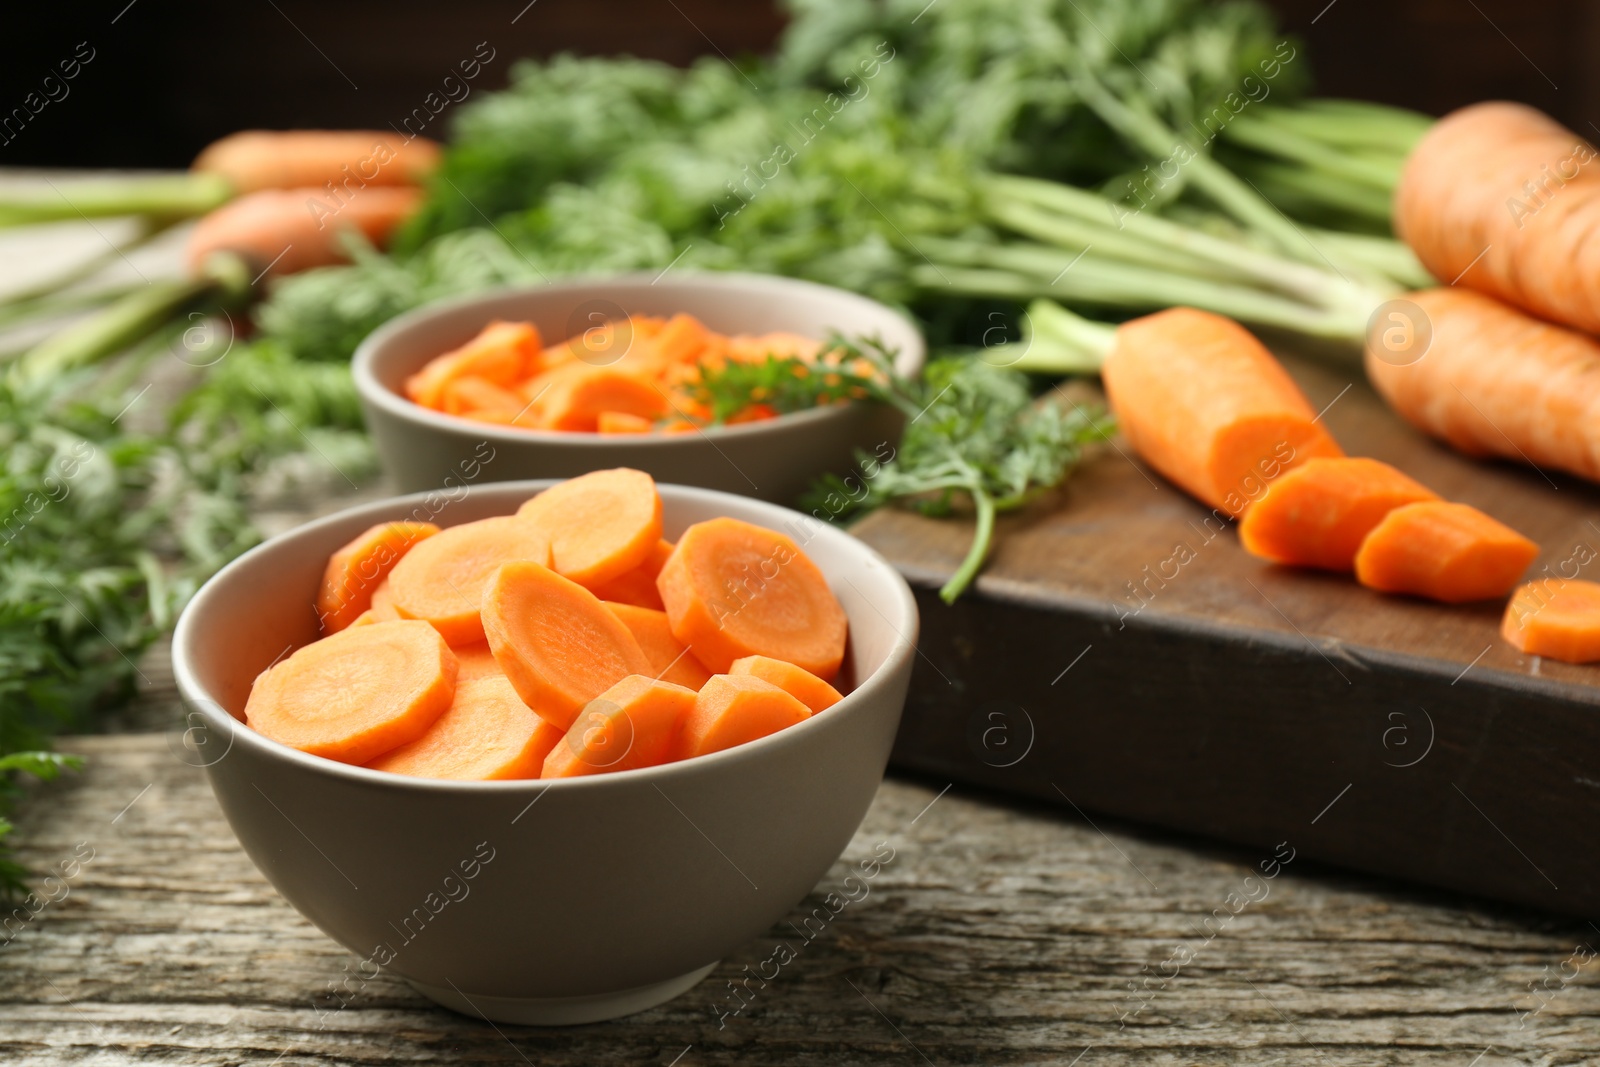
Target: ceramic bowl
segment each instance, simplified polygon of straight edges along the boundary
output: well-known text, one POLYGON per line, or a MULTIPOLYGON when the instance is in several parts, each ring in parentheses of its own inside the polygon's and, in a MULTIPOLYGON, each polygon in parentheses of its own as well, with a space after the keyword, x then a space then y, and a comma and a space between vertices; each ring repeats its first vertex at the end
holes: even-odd
MULTIPOLYGON (((475 422, 425 409, 402 395, 402 382, 430 359, 469 340, 492 319, 532 321, 547 343, 556 343, 627 315, 692 314, 716 332, 731 334, 784 331, 821 339, 836 332, 849 337, 877 338, 897 354, 896 369, 909 378, 921 372, 926 346, 916 328, 902 315, 866 297, 806 281, 763 275, 716 273, 588 279, 512 289, 431 305, 398 317, 369 336, 354 354, 353 371, 367 423, 386 471, 405 492, 451 487, 469 469, 492 481, 570 477, 593 470, 624 466, 646 471, 660 481, 709 488, 792 504, 819 473, 850 471, 856 449, 880 452, 898 441, 903 419, 887 406, 862 402, 825 406, 772 419, 681 434, 611 435, 518 429, 475 422)), ((608 363, 621 353, 608 347, 595 361, 608 363)))
POLYGON ((174 670, 213 790, 239 841, 260 870, 296 909, 357 957, 344 982, 358 986, 380 973, 396 974, 439 1004, 470 1014, 516 1023, 566 1024, 600 1020, 650 1007, 693 987, 723 956, 783 918, 822 878, 858 829, 884 772, 910 678, 919 618, 908 586, 877 553, 838 529, 774 505, 698 488, 661 485, 666 537, 713 516, 731 516, 788 533, 820 567, 849 616, 842 702, 809 720, 750 744, 671 765, 574 779, 468 783, 408 778, 310 756, 263 737, 238 722, 256 674, 317 634, 312 601, 328 554, 373 523, 416 516, 445 526, 511 512, 548 481, 478 486, 437 507, 436 494, 402 497, 347 510, 278 536, 242 556, 205 584, 182 615, 173 641, 174 670))

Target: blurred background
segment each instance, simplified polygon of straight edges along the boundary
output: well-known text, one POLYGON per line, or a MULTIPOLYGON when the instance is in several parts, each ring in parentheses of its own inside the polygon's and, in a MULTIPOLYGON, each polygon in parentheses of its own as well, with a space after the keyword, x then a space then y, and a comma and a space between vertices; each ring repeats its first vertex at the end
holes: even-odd
MULTIPOLYGON (((489 61, 469 87, 474 93, 504 85, 513 59, 569 51, 584 54, 629 53, 680 64, 717 51, 731 58, 765 51, 785 24, 778 5, 750 0, 416 0, 250 0, 225 4, 195 0, 97 0, 10 11, 0 42, 0 166, 178 167, 186 165, 204 144, 240 127, 384 127, 399 123, 485 42, 489 61), (76 62, 76 77, 58 80, 76 62)), ((1382 101, 1437 114, 1475 100, 1502 97, 1533 103, 1582 133, 1600 133, 1600 2, 1580 0, 1271 0, 1284 26, 1311 44, 1316 86, 1321 94, 1382 101)), ((447 107, 427 134, 440 137, 450 118, 447 107)))

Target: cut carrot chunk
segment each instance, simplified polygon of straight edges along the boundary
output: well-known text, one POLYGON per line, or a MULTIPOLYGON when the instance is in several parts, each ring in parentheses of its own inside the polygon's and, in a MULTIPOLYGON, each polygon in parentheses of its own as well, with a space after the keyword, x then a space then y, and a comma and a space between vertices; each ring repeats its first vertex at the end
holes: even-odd
POLYGON ((818 567, 785 535, 732 518, 717 518, 693 525, 680 539, 657 580, 674 636, 711 670, 725 673, 736 659, 758 654, 790 662, 826 680, 835 677, 844 655, 848 619, 818 567))
POLYGON ((352 627, 359 626, 372 625, 379 621, 374 615, 371 609, 368 609, 355 618, 349 625, 352 627))
POLYGON ((369 612, 373 621, 378 622, 399 621, 402 617, 394 606, 392 588, 387 577, 376 586, 371 594, 369 612))
POLYGON ((424 522, 389 522, 373 526, 333 553, 327 563, 316 606, 324 631, 330 633, 343 629, 371 607, 373 591, 412 546, 440 530, 435 524, 424 522))
POLYGON ((653 420, 625 412, 615 411, 603 411, 597 417, 597 431, 602 434, 642 434, 651 432, 654 428, 653 420))
POLYGON ((552 567, 563 576, 585 585, 596 585, 610 581, 643 564, 661 538, 661 502, 651 475, 624 467, 593 472, 555 485, 524 503, 517 514, 550 540, 552 567))
POLYGON ((459 680, 451 705, 418 739, 391 750, 367 765, 372 769, 422 778, 461 780, 490 780, 538 778, 547 754, 560 742, 563 733, 533 713, 521 700, 503 675, 459 680))
POLYGON ((482 620, 493 655, 522 699, 541 716, 563 730, 568 729, 582 707, 630 674, 652 675, 649 661, 628 628, 588 590, 538 563, 520 562, 505 564, 494 576, 482 598, 482 620))
POLYGON ((719 751, 759 739, 802 721, 812 713, 800 700, 777 686, 753 675, 717 675, 710 679, 697 694, 693 707, 684 720, 678 751, 679 758, 687 758, 719 751))
POLYGON ((428 407, 440 408, 444 386, 450 381, 467 376, 477 377, 502 387, 511 387, 532 369, 540 352, 540 338, 532 323, 497 322, 489 324, 475 337, 459 348, 436 357, 405 381, 404 390, 409 399, 428 407))
POLYGON ((1438 495, 1386 463, 1363 457, 1317 457, 1277 477, 1239 522, 1240 543, 1251 553, 1274 562, 1343 571, 1352 571, 1357 550, 1368 533, 1393 509, 1411 503, 1439 500, 1438 495))
POLYGON ((642 675, 628 676, 584 706, 562 739, 545 757, 541 778, 570 777, 653 766, 668 761, 676 753, 683 722, 697 701, 694 690, 642 675))
POLYGON ((697 318, 680 312, 668 320, 653 340, 656 351, 663 361, 676 362, 693 360, 707 345, 710 335, 704 325, 697 318))
POLYGON ((652 420, 665 414, 667 409, 666 397, 658 388, 639 376, 616 368, 576 363, 552 371, 533 400, 540 427, 551 430, 587 432, 597 431, 599 415, 603 412, 620 412, 652 420))
POLYGON ((1600 583, 1551 577, 1533 581, 1520 587, 1509 602, 1502 623, 1502 634, 1508 642, 1523 652, 1571 663, 1586 663, 1600 660, 1600 583))
POLYGON ((484 641, 484 629, 479 616, 485 588, 502 563, 523 560, 541 564, 549 560, 549 540, 539 528, 509 515, 476 521, 445 529, 412 549, 391 572, 389 582, 396 609, 403 617, 426 620, 435 626, 453 646, 484 641))
POLYGON ((626 604, 609 602, 605 605, 632 633, 652 666, 654 676, 697 691, 712 675, 673 634, 665 612, 626 604))
POLYGON ((658 540, 655 547, 641 565, 607 582, 594 585, 590 589, 602 600, 632 605, 661 611, 665 609, 655 582, 674 547, 673 543, 664 540, 658 540))
POLYGON ((476 412, 504 413, 513 416, 527 406, 517 393, 481 377, 468 375, 446 382, 440 392, 440 408, 447 413, 457 415, 476 412))
POLYGON ((1503 596, 1510 592, 1539 553, 1536 543, 1467 504, 1424 502, 1402 506, 1390 512, 1364 540, 1355 560, 1356 576, 1362 584, 1380 591, 1415 594, 1451 604, 1503 596))
POLYGON ((419 738, 451 705, 456 685, 457 661, 439 633, 422 622, 399 621, 349 628, 305 646, 256 678, 245 709, 246 724, 265 736, 301 751, 348 763, 363 764, 390 750, 419 738))
POLYGON ((842 695, 830 684, 791 663, 763 656, 749 656, 734 661, 728 673, 734 676, 746 675, 756 677, 779 687, 806 705, 812 713, 822 712, 842 699, 842 695))
POLYGON ((486 641, 453 648, 459 662, 458 683, 469 679, 490 676, 503 676, 504 673, 495 659, 489 646, 486 641))

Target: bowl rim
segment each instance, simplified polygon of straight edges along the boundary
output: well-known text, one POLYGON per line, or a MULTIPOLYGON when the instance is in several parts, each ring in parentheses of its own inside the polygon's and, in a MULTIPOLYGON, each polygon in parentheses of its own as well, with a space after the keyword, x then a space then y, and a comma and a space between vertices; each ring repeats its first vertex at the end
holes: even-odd
POLYGON ((362 400, 391 414, 433 428, 482 439, 512 443, 556 443, 600 450, 636 448, 641 445, 680 446, 701 437, 717 442, 771 432, 779 426, 799 426, 831 418, 860 401, 821 406, 756 422, 696 427, 696 434, 610 434, 509 427, 466 419, 425 408, 381 384, 374 369, 383 348, 398 337, 436 316, 521 295, 546 292, 574 292, 618 286, 659 286, 664 289, 704 287, 730 289, 805 290, 865 306, 902 322, 911 341, 894 356, 895 370, 906 378, 919 376, 926 362, 926 343, 919 328, 903 312, 858 293, 803 279, 756 272, 686 272, 670 279, 642 272, 590 276, 543 283, 509 285, 433 301, 395 316, 368 334, 359 344, 352 358, 352 374, 362 400))
MULTIPOLYGON (((877 551, 835 526, 779 505, 716 490, 666 483, 657 488, 665 496, 726 498, 765 514, 759 524, 781 532, 780 520, 796 518, 815 525, 816 536, 836 539, 846 551, 858 553, 885 572, 908 625, 901 629, 879 606, 867 602, 896 635, 882 664, 826 711, 763 738, 714 753, 650 767, 558 779, 522 779, 479 781, 422 778, 375 770, 306 753, 259 734, 223 708, 196 676, 191 646, 201 606, 216 596, 226 577, 250 565, 255 558, 282 549, 286 544, 362 518, 376 523, 422 502, 432 491, 390 497, 346 508, 279 533, 246 551, 212 575, 185 605, 173 632, 171 656, 175 682, 185 709, 202 716, 210 729, 226 732, 230 743, 223 757, 204 767, 209 775, 240 742, 253 748, 261 755, 356 784, 415 791, 496 795, 532 795, 535 801, 549 788, 577 790, 615 788, 646 781, 665 783, 762 757, 773 749, 798 743, 826 715, 861 713, 868 700, 890 685, 889 679, 917 654, 920 617, 908 582, 877 551)), ((532 495, 566 479, 537 479, 486 484, 476 488, 509 496, 521 491, 532 495)))

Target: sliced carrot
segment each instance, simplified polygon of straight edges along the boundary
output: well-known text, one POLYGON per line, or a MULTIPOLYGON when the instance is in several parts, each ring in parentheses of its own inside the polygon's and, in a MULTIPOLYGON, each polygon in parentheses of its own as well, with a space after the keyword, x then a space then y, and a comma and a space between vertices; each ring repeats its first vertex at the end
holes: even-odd
POLYGON ((549 538, 537 527, 510 515, 476 521, 445 529, 412 549, 392 570, 388 579, 396 610, 404 617, 425 620, 435 626, 451 645, 465 645, 485 640, 479 612, 485 589, 501 565, 513 561, 548 562, 549 538))
POLYGON ((693 525, 684 533, 662 570, 657 582, 674 635, 712 671, 726 672, 737 659, 756 654, 788 661, 826 680, 835 677, 843 658, 847 631, 846 615, 817 566, 786 535, 724 516, 693 525))
POLYGON ((535 562, 516 562, 503 565, 493 577, 482 597, 482 620, 493 655, 522 699, 545 719, 563 730, 569 728, 582 707, 630 674, 652 675, 650 662, 627 627, 588 590, 535 562))
POLYGON ((651 432, 654 428, 654 421, 641 416, 619 411, 602 411, 597 417, 597 432, 604 434, 641 434, 651 432))
POLYGON ((467 376, 477 377, 502 387, 510 387, 529 372, 540 352, 540 338, 532 323, 495 321, 486 326, 478 335, 460 347, 434 358, 404 382, 404 391, 410 399, 427 407, 441 408, 443 388, 453 380, 467 376))
POLYGON ((402 617, 394 606, 392 589, 387 577, 376 586, 371 594, 369 612, 374 622, 399 621, 402 617))
POLYGON ((486 641, 453 648, 459 662, 458 683, 467 679, 488 676, 503 676, 504 672, 494 658, 491 650, 486 641))
POLYGON ((1232 516, 1242 515, 1270 482, 1289 469, 1313 457, 1343 455, 1296 384, 1260 342, 1240 325, 1222 316, 1180 306, 1119 325, 1102 370, 1103 383, 1123 435, 1146 462, 1197 499, 1232 516))
POLYGON ((505 677, 494 675, 459 680, 451 706, 417 739, 391 750, 368 764, 369 768, 414 777, 457 780, 525 779, 538 777, 546 756, 560 741, 563 733, 533 713, 521 700, 505 677))
POLYGON ((571 777, 652 766, 668 761, 676 753, 682 724, 697 702, 694 690, 642 675, 632 675, 621 680, 583 707, 561 741, 545 757, 541 778, 571 777))
POLYGON ((666 397, 661 390, 641 376, 612 367, 576 363, 553 370, 545 384, 530 400, 534 403, 540 427, 550 430, 592 432, 597 430, 601 412, 620 412, 653 421, 667 413, 666 397))
POLYGON ((317 600, 316 609, 325 632, 332 633, 346 627, 372 606, 372 593, 409 549, 422 540, 439 532, 437 525, 425 522, 389 522, 373 526, 333 553, 328 560, 317 600))
POLYGON ((1508 642, 1523 652, 1571 663, 1585 663, 1600 660, 1600 582, 1545 577, 1525 584, 1511 598, 1502 621, 1502 634, 1508 642))
POLYGON ((371 609, 367 609, 348 624, 352 627, 359 626, 372 625, 379 621, 374 615, 371 609))
POLYGON ((629 571, 607 582, 594 585, 590 589, 602 600, 632 605, 662 611, 664 606, 656 585, 656 579, 674 547, 673 543, 662 539, 656 545, 643 563, 629 571))
POLYGON ((1317 457, 1278 476, 1244 515, 1238 527, 1241 544, 1251 553, 1274 562, 1350 572, 1357 552, 1366 535, 1394 508, 1412 503, 1439 500, 1435 493, 1388 464, 1366 457, 1317 457))
POLYGON ((1390 512, 1366 537, 1355 558, 1356 577, 1364 585, 1385 592, 1409 593, 1451 603, 1460 603, 1507 595, 1540 551, 1534 542, 1472 507, 1460 503, 1424 502, 1402 506, 1390 512))
POLYGON ((668 320, 653 340, 656 351, 661 359, 670 362, 690 361, 700 354, 707 344, 710 336, 709 332, 699 320, 687 314, 679 313, 668 320))
POLYGON ((697 691, 712 675, 673 634, 665 612, 621 603, 606 602, 606 606, 632 633, 652 666, 654 676, 697 691))
POLYGON ((684 720, 678 751, 679 758, 688 758, 719 751, 756 740, 805 720, 812 712, 799 699, 770 682, 752 675, 724 675, 712 677, 698 692, 693 707, 684 720))
POLYGON ((746 675, 756 677, 779 687, 806 705, 812 713, 820 713, 841 700, 842 696, 833 686, 791 663, 763 656, 748 656, 735 661, 727 672, 734 676, 746 675))
POLYGON ((554 569, 567 578, 585 585, 596 585, 610 581, 643 564, 661 537, 661 502, 651 475, 625 467, 593 472, 555 485, 524 503, 516 514, 549 539, 554 569))
POLYGON ((399 621, 347 628, 302 648, 262 673, 254 682, 245 710, 246 723, 264 736, 305 752, 348 763, 363 764, 419 737, 452 705, 458 669, 456 658, 437 631, 421 622, 399 621))
POLYGON ((518 394, 479 376, 465 375, 445 382, 440 391, 440 408, 447 413, 456 415, 478 412, 504 413, 513 417, 527 406, 518 394))

